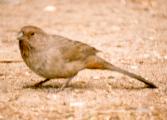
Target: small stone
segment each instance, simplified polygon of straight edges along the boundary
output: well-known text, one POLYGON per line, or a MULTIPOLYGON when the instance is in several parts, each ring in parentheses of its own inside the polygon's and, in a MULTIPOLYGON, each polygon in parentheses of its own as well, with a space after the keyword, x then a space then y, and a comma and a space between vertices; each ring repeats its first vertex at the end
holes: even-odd
POLYGON ((51 12, 55 11, 56 9, 56 7, 52 5, 49 5, 45 7, 44 10, 44 11, 51 12))
POLYGON ((131 69, 137 69, 139 68, 135 65, 133 65, 132 64, 131 69))
POLYGON ((80 108, 84 107, 85 103, 84 105, 84 102, 71 102, 70 105, 72 107, 80 107, 80 108))

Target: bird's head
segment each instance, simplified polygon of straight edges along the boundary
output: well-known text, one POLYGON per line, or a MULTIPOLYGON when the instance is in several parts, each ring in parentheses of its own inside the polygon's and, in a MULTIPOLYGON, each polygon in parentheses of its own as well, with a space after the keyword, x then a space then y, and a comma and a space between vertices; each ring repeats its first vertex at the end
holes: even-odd
POLYGON ((38 38, 39 37, 45 35, 45 32, 41 29, 35 26, 25 26, 23 27, 22 27, 18 34, 17 39, 20 41, 25 41, 23 40, 30 41, 31 41, 38 38))
POLYGON ((35 50, 38 50, 44 47, 45 42, 42 42, 47 39, 47 34, 41 29, 37 27, 33 26, 25 26, 23 27, 22 27, 18 34, 17 38, 19 41, 19 46, 22 56, 27 56, 35 50))

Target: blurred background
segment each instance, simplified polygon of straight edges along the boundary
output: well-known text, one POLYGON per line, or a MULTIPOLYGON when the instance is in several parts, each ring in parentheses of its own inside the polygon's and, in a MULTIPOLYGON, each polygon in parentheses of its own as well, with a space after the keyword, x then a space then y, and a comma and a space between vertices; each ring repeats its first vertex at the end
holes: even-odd
POLYGON ((0 120, 52 120, 59 119, 94 120, 99 119, 110 120, 132 120, 136 119, 149 120, 147 119, 164 120, 167 118, 167 79, 167 38, 167 0, 41 0, 0 0, 0 86, 0 120), (16 38, 18 32, 24 25, 34 25, 39 27, 48 33, 61 35, 69 38, 83 42, 95 47, 101 51, 99 55, 108 61, 118 66, 141 75, 156 84, 159 88, 155 90, 145 89, 143 84, 127 77, 122 75, 105 71, 96 71, 84 70, 74 79, 69 88, 62 92, 57 94, 54 92, 57 88, 55 86, 60 86, 65 80, 54 80, 48 83, 54 86, 37 89, 24 89, 23 86, 33 84, 42 79, 30 71, 22 61, 18 47, 18 42, 16 38), (2 61, 11 61, 9 64, 2 61), (21 61, 16 63, 12 61, 21 61))

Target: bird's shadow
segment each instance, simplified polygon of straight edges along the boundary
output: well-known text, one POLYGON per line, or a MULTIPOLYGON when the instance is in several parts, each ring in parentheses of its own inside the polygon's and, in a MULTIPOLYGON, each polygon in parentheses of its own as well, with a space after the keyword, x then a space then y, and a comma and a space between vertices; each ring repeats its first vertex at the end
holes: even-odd
MULTIPOLYGON (((66 88, 79 89, 105 89, 99 86, 95 86, 91 84, 91 85, 85 82, 77 82, 69 84, 66 88)), ((64 85, 60 83, 56 83, 52 84, 46 84, 36 87, 38 86, 32 85, 23 86, 23 89, 28 89, 26 88, 35 89, 50 89, 54 88, 58 89, 62 87, 60 86, 64 85)), ((123 86, 111 85, 111 87, 114 91, 114 89, 119 89, 134 90, 138 90, 149 89, 149 88, 145 86, 135 87, 123 86)))
MULTIPOLYGON (((57 89, 62 87, 63 83, 62 84, 60 83, 56 83, 52 84, 46 84, 38 86, 33 85, 29 85, 23 86, 24 89, 28 88, 35 89, 45 89, 56 88, 57 89)), ((90 87, 89 85, 88 85, 84 82, 74 82, 76 83, 72 83, 67 86, 67 88, 71 88, 82 89, 86 89, 90 87)))

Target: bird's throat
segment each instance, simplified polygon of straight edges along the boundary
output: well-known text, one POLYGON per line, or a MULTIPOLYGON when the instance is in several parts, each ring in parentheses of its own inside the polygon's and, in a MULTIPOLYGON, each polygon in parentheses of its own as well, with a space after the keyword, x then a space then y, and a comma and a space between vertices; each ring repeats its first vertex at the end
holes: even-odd
POLYGON ((30 48, 31 48, 29 43, 28 42, 24 40, 20 40, 19 42, 19 46, 21 54, 23 58, 26 57, 28 57, 30 52, 30 48))

